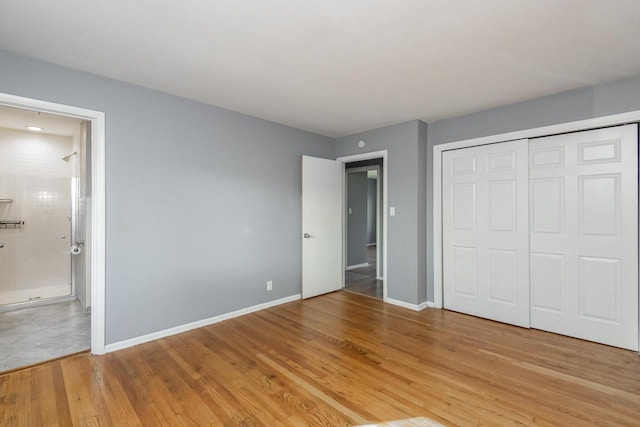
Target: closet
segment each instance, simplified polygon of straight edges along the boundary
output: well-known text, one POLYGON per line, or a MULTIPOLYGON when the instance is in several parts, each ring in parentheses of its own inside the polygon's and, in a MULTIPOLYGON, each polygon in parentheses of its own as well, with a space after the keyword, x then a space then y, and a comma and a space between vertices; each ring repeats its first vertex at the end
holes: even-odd
POLYGON ((638 350, 638 207, 637 124, 485 145, 442 152, 442 198, 443 292, 445 308, 518 326, 535 328, 634 350, 638 350))

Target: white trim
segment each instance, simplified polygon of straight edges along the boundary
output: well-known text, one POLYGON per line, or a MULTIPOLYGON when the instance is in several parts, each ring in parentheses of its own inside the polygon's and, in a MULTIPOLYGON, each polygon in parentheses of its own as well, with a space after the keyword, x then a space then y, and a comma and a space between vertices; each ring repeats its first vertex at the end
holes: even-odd
POLYGON ((434 154, 437 148, 441 151, 476 146, 521 139, 526 139, 578 131, 611 126, 633 123, 640 121, 640 110, 629 112, 564 123, 499 134, 476 138, 469 139, 443 144, 434 145, 434 154))
POLYGON ((105 182, 105 114, 102 112, 29 98, 0 93, 0 105, 26 109, 78 118, 91 121, 92 133, 92 227, 91 245, 92 261, 91 272, 92 276, 91 341, 91 350, 93 354, 103 354, 105 350, 105 313, 106 309, 105 300, 105 267, 106 263, 105 210, 106 199, 105 182))
POLYGON ((337 161, 344 163, 348 163, 366 160, 381 158, 386 159, 388 152, 388 150, 379 150, 381 151, 368 152, 346 156, 336 158, 337 161))
POLYGON ((92 121, 92 186, 91 259, 92 293, 91 297, 92 303, 91 307, 92 319, 92 354, 102 354, 106 352, 106 320, 105 316, 106 312, 106 165, 105 116, 101 112, 99 117, 92 121))
POLYGON ((299 300, 301 299, 301 294, 298 294, 263 303, 228 313, 189 323, 137 337, 106 345, 105 352, 108 353, 120 350, 151 341, 174 335, 195 329, 210 325, 265 309, 286 303, 299 300))
POLYGON ((367 262, 365 263, 364 263, 348 266, 344 269, 346 270, 350 270, 367 267, 369 266, 369 263, 367 262))
POLYGON ((433 308, 433 304, 432 303, 428 301, 424 301, 418 305, 418 310, 421 311, 427 308, 433 308))
MULTIPOLYGON (((388 150, 383 150, 379 151, 340 157, 335 160, 343 162, 343 180, 345 176, 345 163, 381 158, 383 159, 383 165, 382 170, 383 178, 382 182, 383 198, 383 256, 382 254, 383 273, 385 277, 388 275, 387 270, 388 266, 387 261, 388 233, 388 211, 387 207, 388 201, 388 150)), ((388 290, 388 284, 385 278, 383 278, 383 300, 387 300, 388 290)), ((344 260, 345 236, 345 229, 346 225, 343 219, 343 258, 344 260)), ((343 194, 346 193, 344 190, 346 183, 343 182, 343 194)), ((343 276, 343 288, 344 286, 344 274, 343 276)), ((344 216, 344 208, 343 213, 344 216)))
POLYGON ((443 308, 442 251, 442 216, 441 209, 442 153, 445 151, 521 139, 526 139, 603 127, 619 125, 640 121, 640 110, 624 113, 604 116, 595 118, 564 123, 483 137, 464 140, 444 144, 434 145, 433 150, 433 232, 434 256, 434 307, 443 308))
POLYGON ((419 304, 413 304, 398 300, 390 298, 384 298, 384 302, 387 303, 408 309, 415 311, 421 311, 428 307, 430 303, 427 301, 423 302, 419 304))

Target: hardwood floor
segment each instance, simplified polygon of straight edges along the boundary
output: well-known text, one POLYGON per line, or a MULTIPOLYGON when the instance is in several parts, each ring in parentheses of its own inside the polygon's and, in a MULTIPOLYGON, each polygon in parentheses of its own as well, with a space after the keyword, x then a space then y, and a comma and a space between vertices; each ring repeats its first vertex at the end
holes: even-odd
POLYGON ((406 425, 428 425, 429 420, 446 425, 639 425, 640 416, 640 359, 636 353, 539 331, 523 329, 442 310, 428 309, 418 313, 352 293, 338 292, 304 301, 294 302, 99 357, 84 354, 0 376, 0 425, 121 426, 152 425, 284 425, 339 426, 407 420, 406 425))
POLYGON ((368 267, 364 267, 345 271, 345 290, 380 299, 383 299, 383 287, 382 280, 377 280, 377 269, 376 246, 369 246, 367 249, 367 257, 368 267))

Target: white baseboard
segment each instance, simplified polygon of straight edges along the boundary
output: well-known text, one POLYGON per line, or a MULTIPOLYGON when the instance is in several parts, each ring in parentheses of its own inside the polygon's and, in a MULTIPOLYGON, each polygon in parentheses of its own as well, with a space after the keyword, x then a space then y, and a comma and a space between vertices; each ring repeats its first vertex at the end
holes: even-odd
POLYGON ((385 297, 384 302, 395 305, 415 311, 420 311, 428 307, 429 306, 429 302, 424 302, 420 304, 413 304, 398 300, 390 298, 386 298, 385 297))
POLYGON ((347 265, 346 270, 358 269, 359 268, 369 267, 369 263, 367 262, 368 263, 364 263, 348 266, 347 265))
POLYGON ((418 305, 418 311, 421 311, 425 309, 430 307, 430 306, 428 301, 424 301, 418 305))
POLYGON ((144 343, 209 325, 258 311, 275 306, 301 299, 301 295, 297 294, 291 296, 263 303, 228 313, 197 321, 167 329, 141 336, 110 344, 105 346, 105 353, 108 353, 127 348, 144 343))
POLYGON ((435 302, 430 301, 426 301, 426 306, 429 308, 436 308, 435 302))

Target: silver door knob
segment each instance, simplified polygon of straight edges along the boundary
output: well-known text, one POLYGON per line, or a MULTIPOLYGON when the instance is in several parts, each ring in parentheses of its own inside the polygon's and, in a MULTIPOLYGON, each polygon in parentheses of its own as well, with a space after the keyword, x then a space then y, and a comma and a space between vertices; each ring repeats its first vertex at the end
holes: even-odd
POLYGON ((311 237, 310 234, 306 233, 304 233, 303 236, 305 238, 309 238, 311 237))

